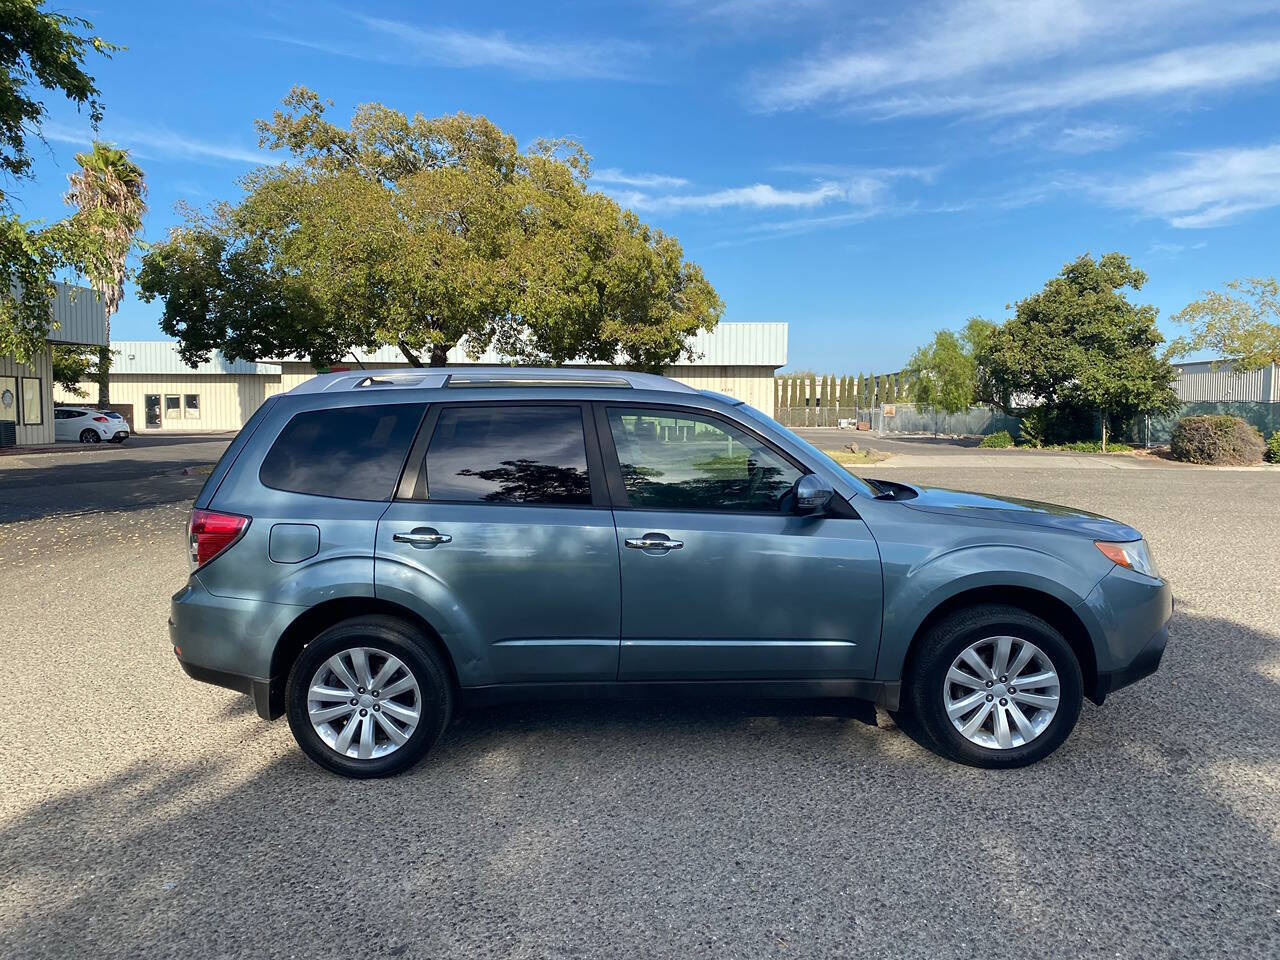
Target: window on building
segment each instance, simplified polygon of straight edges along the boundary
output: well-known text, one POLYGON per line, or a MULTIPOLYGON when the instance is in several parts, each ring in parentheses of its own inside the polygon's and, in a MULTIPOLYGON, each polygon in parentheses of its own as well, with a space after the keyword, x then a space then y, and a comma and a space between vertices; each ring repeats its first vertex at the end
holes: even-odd
POLYGON ((265 485, 290 492, 363 500, 389 500, 423 413, 423 407, 417 403, 336 408, 299 413, 287 423, 261 465, 260 478, 265 485))
POLYGON ((151 394, 144 395, 145 419, 145 425, 149 428, 157 428, 161 426, 161 395, 151 394))
POLYGON ((647 509, 693 509, 720 512, 779 512, 801 471, 757 438, 717 419, 700 415, 629 408, 609 408, 609 421, 630 506, 647 509))
POLYGON ((591 497, 581 408, 573 406, 446 407, 440 414, 424 460, 425 484, 429 500, 517 504, 590 505, 591 497))
POLYGON ((177 419, 181 417, 180 395, 164 395, 164 415, 165 419, 177 419))
POLYGON ((200 419, 200 396, 197 394, 186 394, 183 398, 184 411, 186 419, 200 419))
POLYGON ((41 380, 37 378, 29 378, 25 377, 21 379, 22 397, 22 408, 23 424, 29 426, 43 424, 43 399, 41 391, 41 380))
POLYGON ((13 377, 0 377, 0 421, 9 421, 16 422, 18 418, 17 395, 17 379, 13 377))

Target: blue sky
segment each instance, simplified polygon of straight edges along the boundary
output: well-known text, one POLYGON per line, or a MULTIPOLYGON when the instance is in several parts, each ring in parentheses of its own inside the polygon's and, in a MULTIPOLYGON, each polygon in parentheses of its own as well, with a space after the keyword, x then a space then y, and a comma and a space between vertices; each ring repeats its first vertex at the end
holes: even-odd
MULTIPOLYGON (((1203 289, 1240 276, 1280 274, 1280 1, 948 0, 910 5, 802 0, 653 0, 647 3, 327 3, 132 2, 56 7, 91 19, 101 36, 129 47, 110 61, 92 61, 108 109, 101 135, 133 151, 151 182, 147 238, 163 239, 179 201, 200 205, 237 196, 236 177, 270 157, 258 148, 251 120, 269 114, 292 84, 301 83, 334 100, 339 121, 358 103, 378 100, 409 113, 481 112, 526 142, 540 136, 574 137, 594 156, 596 185, 679 238, 726 301, 725 321, 789 321, 791 367, 836 372, 897 369, 935 329, 958 326, 973 313, 996 320, 1081 252, 1125 251, 1151 278, 1139 297, 1169 316, 1203 289)), ((37 182, 19 188, 17 211, 27 217, 61 217, 65 177, 89 130, 74 108, 49 100, 48 151, 37 146, 37 182)), ((159 307, 128 298, 113 324, 117 338, 156 338, 159 307)))

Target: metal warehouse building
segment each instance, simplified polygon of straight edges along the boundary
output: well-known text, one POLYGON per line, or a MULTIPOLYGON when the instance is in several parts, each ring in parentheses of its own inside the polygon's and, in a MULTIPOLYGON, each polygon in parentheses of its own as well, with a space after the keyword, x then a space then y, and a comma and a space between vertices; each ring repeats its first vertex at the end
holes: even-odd
POLYGON ((52 347, 59 344, 101 346, 106 344, 106 316, 104 304, 95 292, 83 287, 58 284, 52 305, 55 328, 47 334, 45 347, 27 364, 19 364, 14 355, 0 354, 0 445, 14 443, 18 446, 52 444, 55 438, 53 405, 55 392, 52 376, 52 347))
POLYGON ((1185 403, 1218 403, 1241 402, 1245 403, 1280 402, 1280 365, 1276 364, 1249 372, 1236 371, 1231 363, 1224 361, 1205 361, 1177 364, 1178 377, 1173 384, 1178 397, 1185 403))
MULTIPOLYGON (((280 358, 262 362, 228 361, 218 353, 196 367, 188 367, 178 355, 176 344, 170 341, 113 341, 114 356, 111 377, 111 405, 128 416, 136 433, 170 430, 207 431, 238 429, 268 396, 287 391, 317 374, 309 362, 280 358)), ((664 374, 699 389, 715 390, 740 399, 771 415, 774 411, 774 374, 787 361, 787 323, 723 323, 710 333, 698 333, 691 342, 698 359, 667 368, 664 374)), ((349 367, 390 368, 410 366, 397 348, 385 347, 342 364, 349 367)), ((501 365, 505 359, 490 350, 473 362, 460 347, 449 353, 449 366, 501 365)), ((56 400, 76 403, 77 398, 59 388, 56 400)), ((80 384, 92 399, 96 394, 96 384, 80 384)))

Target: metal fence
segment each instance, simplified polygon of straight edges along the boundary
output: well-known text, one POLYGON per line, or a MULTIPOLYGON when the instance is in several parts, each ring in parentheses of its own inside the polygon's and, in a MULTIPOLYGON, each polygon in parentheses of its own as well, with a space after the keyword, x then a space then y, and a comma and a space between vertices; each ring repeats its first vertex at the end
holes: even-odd
POLYGON ((1225 415, 1239 417, 1257 428, 1265 438, 1280 431, 1280 402, 1193 402, 1185 404, 1177 414, 1169 417, 1141 417, 1136 419, 1131 430, 1131 441, 1148 447, 1169 443, 1173 428, 1179 419, 1190 416, 1211 415, 1225 415))
POLYGON ((954 415, 922 409, 911 403, 893 403, 869 408, 837 405, 820 407, 805 406, 779 407, 774 417, 786 427, 837 427, 843 425, 853 428, 859 422, 868 423, 873 434, 882 435, 907 434, 984 435, 1006 430, 1016 436, 1020 421, 995 409, 979 406, 954 415))

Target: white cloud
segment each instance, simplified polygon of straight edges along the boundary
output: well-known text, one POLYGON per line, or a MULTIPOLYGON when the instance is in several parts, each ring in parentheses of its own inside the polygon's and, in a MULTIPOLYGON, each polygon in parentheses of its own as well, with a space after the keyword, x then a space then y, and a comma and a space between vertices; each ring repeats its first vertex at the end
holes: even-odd
POLYGON ((94 137, 110 142, 140 158, 183 159, 206 162, 258 165, 276 162, 270 154, 249 148, 237 143, 205 140, 162 128, 107 124, 96 134, 87 128, 80 130, 55 123, 46 123, 43 128, 43 135, 50 140, 87 148, 94 137))
POLYGON ((634 190, 612 194, 620 203, 638 210, 666 212, 694 211, 699 212, 736 208, 758 210, 790 209, 795 210, 813 209, 839 204, 868 208, 883 204, 889 195, 892 181, 904 178, 929 179, 933 172, 914 168, 885 168, 858 172, 846 171, 846 175, 838 179, 821 179, 802 187, 780 187, 765 182, 698 193, 670 192, 658 194, 634 190))
POLYGON ((355 13, 351 15, 371 36, 351 37, 348 31, 337 41, 291 36, 272 36, 267 39, 358 59, 407 64, 430 63, 451 67, 496 67, 537 77, 629 78, 639 76, 639 69, 633 64, 649 55, 649 47, 635 42, 607 40, 591 41, 541 41, 519 40, 499 31, 482 33, 447 27, 420 27, 410 22, 355 13))
POLYGON ((1133 210, 1143 215, 1160 218, 1176 228, 1202 228, 1226 224, 1252 212, 1280 206, 1280 143, 1262 147, 1236 147, 1182 154, 1180 162, 1159 171, 1136 177, 1083 184, 1087 189, 1104 202, 1117 208, 1133 210))
POLYGON ((782 70, 755 77, 752 99, 764 109, 796 109, 825 103, 875 115, 1010 115, 1108 102, 1216 90, 1270 81, 1280 76, 1280 41, 1274 28, 1249 31, 1254 15, 1277 8, 1276 0, 1241 0, 1211 4, 1202 0, 989 0, 943 0, 879 33, 867 32, 854 48, 820 50, 782 70), (1192 35, 1186 27, 1212 25, 1214 36, 1229 37, 1238 29, 1241 39, 1192 46, 1178 40, 1179 34, 1192 35))
POLYGON ((605 168, 593 171, 592 178, 593 182, 643 188, 673 188, 687 185, 689 181, 681 177, 649 173, 628 173, 615 168, 605 168))

